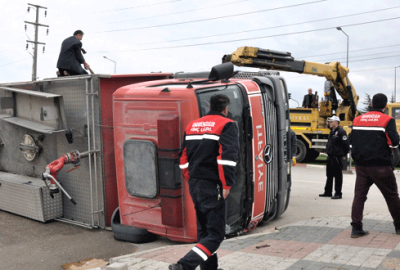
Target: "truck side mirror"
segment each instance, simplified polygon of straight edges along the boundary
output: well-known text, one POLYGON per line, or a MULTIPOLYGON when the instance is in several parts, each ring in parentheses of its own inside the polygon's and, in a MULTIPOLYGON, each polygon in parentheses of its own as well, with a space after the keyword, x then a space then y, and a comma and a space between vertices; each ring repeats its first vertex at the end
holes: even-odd
POLYGON ((232 62, 228 62, 226 63, 220 64, 215 66, 212 68, 208 79, 212 81, 218 81, 216 80, 226 79, 232 77, 234 74, 234 66, 232 62))

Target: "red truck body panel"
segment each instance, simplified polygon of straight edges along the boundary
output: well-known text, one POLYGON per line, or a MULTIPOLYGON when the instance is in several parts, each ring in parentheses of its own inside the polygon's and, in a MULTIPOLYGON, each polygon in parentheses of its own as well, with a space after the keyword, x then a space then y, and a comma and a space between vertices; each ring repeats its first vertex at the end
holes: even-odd
POLYGON ((111 226, 111 217, 114 211, 118 206, 118 198, 116 174, 115 165, 114 144, 113 126, 112 97, 113 93, 120 87, 136 83, 170 78, 172 74, 168 73, 152 73, 148 74, 137 74, 113 75, 109 78, 101 78, 100 81, 101 109, 102 128, 103 146, 104 173, 105 195, 105 200, 106 222, 107 226, 111 226))

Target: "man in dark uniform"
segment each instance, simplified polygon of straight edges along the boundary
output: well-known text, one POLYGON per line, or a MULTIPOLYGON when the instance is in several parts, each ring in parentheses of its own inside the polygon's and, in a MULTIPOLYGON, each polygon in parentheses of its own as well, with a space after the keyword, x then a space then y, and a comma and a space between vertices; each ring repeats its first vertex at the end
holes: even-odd
POLYGON ((346 131, 339 126, 340 120, 338 116, 333 116, 328 119, 329 127, 331 131, 328 138, 327 149, 328 158, 327 161, 326 172, 327 178, 325 188, 325 193, 318 195, 321 197, 330 197, 333 199, 342 199, 342 190, 343 174, 342 176, 343 161, 346 157, 349 150, 349 142, 346 131), (335 178, 335 195, 332 197, 333 183, 333 178, 335 178))
POLYGON ((196 210, 198 243, 182 258, 177 263, 169 266, 170 270, 193 270, 199 265, 201 270, 218 270, 218 261, 216 251, 225 237, 225 200, 229 194, 230 189, 234 184, 234 180, 239 148, 238 127, 234 121, 226 117, 228 113, 229 98, 225 95, 219 94, 210 97, 210 112, 205 116, 197 120, 192 121, 186 128, 180 154, 180 167, 183 171, 184 177, 189 180, 189 190, 196 210))
POLYGON ((352 150, 352 156, 355 162, 356 176, 355 193, 352 208, 351 219, 352 230, 351 237, 355 238, 367 235, 369 231, 364 231, 362 222, 364 206, 367 196, 370 187, 374 184, 378 187, 384 197, 394 222, 395 230, 396 234, 400 235, 400 201, 396 179, 393 172, 392 163, 392 152, 391 148, 397 148, 399 144, 399 136, 394 118, 385 114, 387 103, 387 97, 380 93, 373 96, 372 101, 372 110, 354 119, 351 138, 352 150))
POLYGON ((81 52, 82 46, 81 39, 82 41, 84 33, 80 30, 76 30, 72 36, 64 40, 62 43, 61 49, 57 63, 57 67, 59 70, 59 76, 78 75, 85 74, 89 74, 82 68, 81 64, 83 64, 85 69, 89 69, 90 67, 88 63, 85 60, 81 52))
POLYGON ((304 108, 312 108, 312 104, 315 98, 315 95, 312 94, 312 90, 310 87, 308 90, 308 94, 304 96, 302 106, 304 108))

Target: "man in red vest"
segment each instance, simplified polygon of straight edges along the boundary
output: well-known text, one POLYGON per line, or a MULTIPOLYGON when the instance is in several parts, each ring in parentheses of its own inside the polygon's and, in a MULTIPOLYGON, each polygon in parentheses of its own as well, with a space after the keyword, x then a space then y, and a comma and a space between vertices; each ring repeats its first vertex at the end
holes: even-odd
POLYGON ((396 179, 393 172, 392 161, 392 152, 391 148, 397 148, 399 144, 399 135, 396 129, 396 124, 394 118, 389 116, 384 113, 387 107, 387 97, 380 93, 373 96, 371 111, 355 118, 353 122, 353 129, 351 134, 352 154, 356 167, 356 175, 355 194, 353 202, 351 215, 352 221, 352 230, 351 237, 355 238, 367 235, 369 231, 364 231, 362 222, 364 206, 370 186, 374 184, 379 188, 385 199, 394 223, 396 234, 400 234, 400 201, 396 179))
POLYGON ((234 185, 236 166, 239 149, 239 131, 236 123, 227 117, 230 100, 226 95, 218 94, 210 97, 210 112, 201 118, 193 121, 187 126, 180 152, 180 165, 185 179, 189 181, 189 190, 196 210, 198 243, 182 258, 177 263, 169 266, 169 270, 194 270, 199 264, 201 270, 218 270, 218 261, 216 251, 225 237, 225 200, 229 194, 230 188, 234 185))

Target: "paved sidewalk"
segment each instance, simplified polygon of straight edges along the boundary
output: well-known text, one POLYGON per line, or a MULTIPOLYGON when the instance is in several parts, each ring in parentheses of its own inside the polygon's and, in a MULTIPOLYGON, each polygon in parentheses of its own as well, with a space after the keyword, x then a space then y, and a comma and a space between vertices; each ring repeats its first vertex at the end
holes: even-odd
MULTIPOLYGON (((387 215, 377 215, 369 214, 364 217, 364 229, 370 231, 369 235, 355 239, 350 238, 351 229, 349 217, 336 217, 316 218, 284 226, 271 233, 251 234, 226 240, 222 243, 218 251, 220 268, 226 270, 269 269, 273 270, 288 269, 294 270, 307 269, 313 270, 324 269, 355 269, 366 270, 379 269, 386 270, 391 269, 400 270, 400 235, 396 235, 391 216, 387 215)), ((148 251, 112 258, 109 266, 100 269, 106 269, 131 270, 135 269, 152 270, 167 270, 170 263, 175 263, 178 259, 192 248, 194 244, 185 244, 181 245, 172 245, 148 251)))

